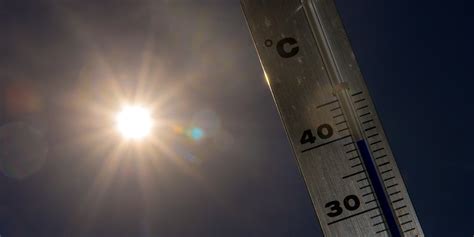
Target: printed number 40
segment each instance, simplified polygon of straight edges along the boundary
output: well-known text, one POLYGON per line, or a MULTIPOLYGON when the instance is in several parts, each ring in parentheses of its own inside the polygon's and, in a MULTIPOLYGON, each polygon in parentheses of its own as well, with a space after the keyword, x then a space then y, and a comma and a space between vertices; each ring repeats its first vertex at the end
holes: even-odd
POLYGON ((301 137, 300 142, 302 144, 310 143, 313 144, 317 139, 318 136, 321 139, 327 139, 331 137, 334 133, 333 129, 332 128, 329 124, 323 124, 319 126, 316 131, 317 137, 313 135, 313 133, 311 129, 308 129, 304 131, 301 137))

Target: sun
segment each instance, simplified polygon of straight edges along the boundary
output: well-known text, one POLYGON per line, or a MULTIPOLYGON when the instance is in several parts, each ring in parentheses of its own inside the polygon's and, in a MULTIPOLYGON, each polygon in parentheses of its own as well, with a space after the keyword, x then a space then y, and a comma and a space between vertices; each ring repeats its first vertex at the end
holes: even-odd
POLYGON ((153 126, 153 121, 150 110, 141 106, 134 105, 132 106, 127 106, 123 107, 121 111, 117 114, 116 118, 117 128, 120 133, 124 138, 134 140, 139 140, 144 138, 150 134, 153 126))

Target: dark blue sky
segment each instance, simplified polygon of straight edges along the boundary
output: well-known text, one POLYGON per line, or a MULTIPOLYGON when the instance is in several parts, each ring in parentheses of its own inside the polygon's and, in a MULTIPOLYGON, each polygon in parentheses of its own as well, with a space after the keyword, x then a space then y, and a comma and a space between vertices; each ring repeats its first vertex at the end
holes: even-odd
MULTIPOLYGON (((154 1, 140 0, 68 1, 54 0, 30 1, 0 0, 0 221, 1 237, 20 236, 321 236, 318 224, 267 86, 238 1, 154 1), (108 128, 113 126, 106 118, 116 110, 118 100, 131 98, 153 104, 158 118, 168 121, 154 136, 155 143, 126 147, 117 152, 121 140, 108 128), (188 135, 192 128, 201 128, 205 135, 200 140, 188 135)), ((473 4, 468 1, 418 1, 336 0, 339 10, 370 91, 426 236, 471 236, 474 232, 474 160, 472 156, 473 86, 473 4)))

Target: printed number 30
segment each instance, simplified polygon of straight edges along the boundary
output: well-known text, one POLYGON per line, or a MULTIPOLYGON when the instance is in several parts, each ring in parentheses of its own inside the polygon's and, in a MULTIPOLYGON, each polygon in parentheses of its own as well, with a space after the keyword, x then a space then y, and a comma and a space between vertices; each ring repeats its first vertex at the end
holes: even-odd
MULTIPOLYGON (((352 211, 357 210, 360 206, 360 201, 357 196, 353 195, 350 195, 343 199, 343 205, 347 210, 352 211)), ((331 201, 324 206, 327 208, 329 208, 331 212, 330 212, 326 214, 330 217, 335 217, 340 215, 343 213, 343 209, 341 206, 339 201, 331 201)))

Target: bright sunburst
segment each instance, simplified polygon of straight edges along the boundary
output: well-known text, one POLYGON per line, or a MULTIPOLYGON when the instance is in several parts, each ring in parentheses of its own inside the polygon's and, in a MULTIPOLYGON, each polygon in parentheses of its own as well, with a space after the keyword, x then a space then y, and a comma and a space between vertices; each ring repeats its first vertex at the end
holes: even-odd
POLYGON ((129 139, 138 140, 143 138, 150 134, 153 125, 153 121, 149 110, 143 107, 139 106, 125 106, 117 115, 116 120, 117 124, 117 128, 124 138, 129 139))

